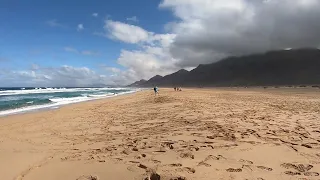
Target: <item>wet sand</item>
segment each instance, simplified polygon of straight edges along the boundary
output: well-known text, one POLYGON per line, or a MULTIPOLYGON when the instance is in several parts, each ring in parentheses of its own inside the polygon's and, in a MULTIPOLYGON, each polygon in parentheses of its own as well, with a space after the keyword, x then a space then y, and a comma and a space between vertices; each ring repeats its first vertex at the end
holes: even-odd
POLYGON ((196 179, 202 180, 215 179, 248 179, 252 180, 291 179, 320 179, 320 89, 241 89, 233 88, 231 89, 185 89, 181 92, 176 92, 170 89, 160 89, 160 95, 155 97, 152 91, 144 91, 133 94, 89 102, 79 103, 48 111, 9 116, 0 118, 0 179, 7 180, 91 180, 95 179, 104 180, 134 180, 153 179, 169 180, 196 179))

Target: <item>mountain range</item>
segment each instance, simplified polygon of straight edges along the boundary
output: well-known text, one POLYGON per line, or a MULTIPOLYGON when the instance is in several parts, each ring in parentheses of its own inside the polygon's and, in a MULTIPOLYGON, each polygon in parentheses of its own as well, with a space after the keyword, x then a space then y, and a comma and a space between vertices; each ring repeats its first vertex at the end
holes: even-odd
POLYGON ((260 54, 255 54, 236 57, 235 56, 226 58, 214 63, 208 64, 201 64, 193 70, 189 71, 182 69, 172 74, 164 76, 157 75, 148 80, 140 80, 128 86, 133 87, 150 87, 155 86, 172 87, 176 86, 187 87, 201 87, 234 86, 258 86, 281 85, 320 85, 320 49, 303 48, 305 49, 297 49, 273 51, 260 54))

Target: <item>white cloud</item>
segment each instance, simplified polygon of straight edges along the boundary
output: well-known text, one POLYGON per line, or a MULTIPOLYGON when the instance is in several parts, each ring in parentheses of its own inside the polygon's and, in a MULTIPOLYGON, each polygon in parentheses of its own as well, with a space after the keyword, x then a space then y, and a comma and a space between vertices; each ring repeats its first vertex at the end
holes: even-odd
POLYGON ((320 40, 320 26, 317 22, 320 17, 320 1, 313 0, 229 0, 163 0, 159 7, 171 10, 178 20, 169 22, 165 27, 169 34, 158 34, 146 30, 140 27, 110 20, 106 21, 106 28, 108 32, 108 36, 124 42, 138 45, 137 50, 132 51, 122 50, 117 62, 128 69, 129 72, 122 72, 122 78, 127 73, 127 78, 135 79, 148 78, 154 75, 168 73, 181 68, 191 69, 199 64, 210 63, 217 61, 227 56, 234 55, 240 55, 261 52, 276 49, 307 47, 318 47, 320 40))
POLYGON ((31 70, 33 70, 34 71, 39 69, 39 65, 35 64, 31 64, 31 70))
POLYGON ((165 27, 172 32, 178 35, 170 47, 170 51, 174 58, 180 59, 179 66, 194 66, 200 63, 210 63, 219 60, 223 57, 231 55, 240 55, 266 51, 276 49, 283 49, 287 47, 297 48, 302 47, 316 47, 320 41, 320 25, 317 23, 320 16, 320 1, 314 0, 227 0, 164 0, 160 5, 161 8, 170 8, 178 20, 170 23, 165 27))
POLYGON ((77 31, 82 31, 84 28, 83 24, 78 24, 77 29, 77 31))
POLYGON ((133 16, 126 19, 128 21, 135 22, 139 22, 139 19, 135 16, 133 16))
POLYGON ((40 67, 36 70, 20 71, 10 71, 6 72, 0 80, 1 85, 9 85, 8 83, 9 81, 11 86, 60 86, 64 87, 69 86, 93 86, 102 84, 109 85, 117 85, 115 81, 113 81, 110 77, 103 74, 99 74, 92 70, 86 67, 76 67, 64 65, 60 67, 40 67))
POLYGON ((57 23, 59 22, 55 19, 50 20, 46 21, 46 24, 51 27, 66 27, 60 23, 57 23))
POLYGON ((105 35, 113 39, 122 41, 123 42, 137 45, 138 50, 122 50, 118 59, 116 63, 128 69, 123 71, 114 72, 113 79, 118 82, 127 83, 140 79, 148 79, 156 74, 163 75, 170 73, 180 69, 175 65, 177 60, 171 57, 169 50, 169 45, 173 42, 176 35, 174 34, 157 34, 148 31, 138 26, 132 25, 117 21, 107 20, 105 27, 107 30, 107 34, 105 35))
POLYGON ((94 17, 98 17, 98 13, 93 13, 92 16, 94 17))
POLYGON ((152 33, 149 32, 138 26, 128 24, 117 21, 107 20, 106 19, 104 29, 107 31, 108 35, 108 37, 128 43, 132 43, 133 44, 141 42, 146 41, 152 36, 152 33))
MULTIPOLYGON (((320 26, 318 22, 320 15, 320 1, 316 0, 199 0, 162 0, 158 7, 171 10, 176 18, 174 22, 168 22, 165 26, 166 34, 159 34, 147 30, 141 27, 122 22, 106 19, 104 27, 105 32, 96 32, 93 34, 106 37, 129 44, 136 45, 135 50, 130 50, 122 49, 117 61, 118 64, 126 68, 126 70, 121 70, 117 68, 109 67, 104 68, 106 73, 112 73, 111 77, 103 75, 91 75, 95 77, 105 78, 114 83, 123 84, 127 84, 143 78, 147 79, 157 74, 164 75, 171 73, 182 68, 191 69, 200 64, 213 62, 230 55, 239 55, 266 51, 276 49, 307 47, 319 47, 320 41, 320 26)), ((91 51, 83 51, 68 47, 65 51, 81 54, 91 54, 91 51)), ((126 19, 132 22, 139 21, 135 16, 126 19)), ((48 25, 56 27, 57 21, 53 21, 48 25)), ((46 76, 53 77, 51 74, 46 76)))
POLYGON ((144 78, 147 79, 157 74, 161 75, 165 75, 172 72, 176 70, 179 70, 174 65, 175 60, 166 54, 165 50, 161 48, 163 47, 154 47, 146 46, 143 50, 139 51, 132 51, 122 50, 120 56, 117 60, 118 63, 123 66, 127 68, 131 71, 131 76, 135 76, 135 79, 140 79, 144 78))
POLYGON ((119 69, 114 67, 104 66, 103 65, 103 69, 109 72, 114 73, 119 73, 122 71, 119 69))

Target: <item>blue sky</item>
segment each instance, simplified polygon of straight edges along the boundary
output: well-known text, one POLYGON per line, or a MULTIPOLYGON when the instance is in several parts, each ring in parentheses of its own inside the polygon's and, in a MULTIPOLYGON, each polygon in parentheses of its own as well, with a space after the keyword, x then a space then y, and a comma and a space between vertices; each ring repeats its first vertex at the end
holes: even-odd
POLYGON ((227 56, 248 54, 277 49, 306 47, 320 47, 320 26, 316 25, 320 16, 320 1, 316 0, 190 0, 126 0, 90 1, 86 0, 76 1, 55 0, 50 1, 36 0, 23 1, 15 0, 0 0, 0 86, 89 86, 98 84, 119 85, 125 85, 141 79, 148 79, 157 74, 164 75, 174 72, 182 68, 190 70, 201 64, 216 62, 227 56))
POLYGON ((171 20, 172 16, 164 10, 162 12, 158 7, 159 1, 140 0, 134 1, 117 0, 105 1, 81 1, 80 2, 59 0, 55 1, 31 0, 33 1, 5 1, 1 3, 0 18, 1 25, 0 32, 1 36, 0 41, 0 55, 11 61, 4 64, 4 67, 20 70, 28 68, 33 64, 37 64, 43 66, 59 66, 63 64, 79 67, 85 66, 96 70, 102 64, 122 68, 115 61, 118 57, 122 48, 131 49, 135 48, 134 46, 94 35, 94 32, 103 32, 105 18, 135 24, 142 26, 151 31, 159 33, 164 31, 163 25, 167 22, 171 20), (65 51, 66 46, 81 51, 91 51, 96 53, 96 55, 84 55, 65 51), (138 18, 138 22, 128 21, 126 19, 134 16, 138 18), (78 24, 83 24, 84 30, 77 31, 78 24), (93 13, 98 13, 97 17, 93 16, 93 13), (56 23, 56 25, 50 25, 50 22, 56 23))

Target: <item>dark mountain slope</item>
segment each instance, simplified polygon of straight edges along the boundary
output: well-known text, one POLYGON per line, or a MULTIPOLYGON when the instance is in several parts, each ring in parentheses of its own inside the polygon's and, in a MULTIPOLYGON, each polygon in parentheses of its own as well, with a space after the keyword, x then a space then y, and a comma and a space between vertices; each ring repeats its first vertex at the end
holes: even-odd
POLYGON ((139 81, 137 81, 127 86, 128 87, 138 87, 142 85, 146 82, 147 82, 147 81, 143 79, 139 81))
POLYGON ((157 86, 159 81, 163 78, 162 76, 158 75, 155 76, 151 78, 146 82, 139 87, 150 87, 157 86))
POLYGON ((157 85, 166 86, 180 86, 178 85, 182 82, 189 72, 190 71, 184 70, 186 69, 182 69, 172 74, 167 75, 162 78, 161 79, 157 81, 157 85))
POLYGON ((189 72, 185 70, 181 70, 175 73, 162 77, 153 78, 139 86, 146 87, 155 85, 160 86, 242 86, 250 86, 273 85, 297 85, 320 84, 320 50, 316 49, 297 49, 295 50, 291 50, 273 51, 262 54, 257 54, 238 57, 230 57, 215 63, 203 65, 201 65, 189 72))
POLYGON ((234 86, 243 85, 247 86, 266 85, 286 85, 309 84, 320 84, 320 51, 313 49, 299 49, 301 50, 279 51, 269 52, 264 54, 252 55, 240 57, 231 57, 215 63, 206 65, 201 65, 190 72, 182 83, 189 86, 199 85, 200 86, 234 86))

